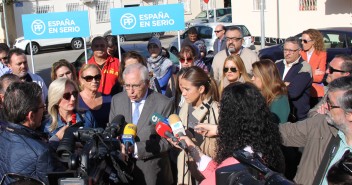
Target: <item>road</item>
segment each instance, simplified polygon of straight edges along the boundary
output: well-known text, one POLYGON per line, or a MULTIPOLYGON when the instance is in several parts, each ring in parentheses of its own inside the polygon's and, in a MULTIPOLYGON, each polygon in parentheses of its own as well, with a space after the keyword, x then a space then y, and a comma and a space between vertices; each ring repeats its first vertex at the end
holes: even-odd
MULTIPOLYGON (((40 75, 44 80, 47 85, 49 86, 51 79, 50 77, 51 67, 53 63, 61 59, 65 59, 69 61, 70 62, 74 62, 78 57, 80 55, 84 52, 84 49, 79 50, 65 49, 53 49, 45 51, 33 56, 33 60, 35 68, 35 73, 40 75)), ((172 35, 165 35, 160 39, 162 44, 165 48, 167 48, 174 38, 176 36, 172 35)), ((124 45, 130 45, 133 47, 137 47, 141 43, 147 43, 147 41, 128 41, 121 44, 124 45)), ((30 71, 32 71, 32 63, 31 56, 27 54, 27 58, 30 71)))

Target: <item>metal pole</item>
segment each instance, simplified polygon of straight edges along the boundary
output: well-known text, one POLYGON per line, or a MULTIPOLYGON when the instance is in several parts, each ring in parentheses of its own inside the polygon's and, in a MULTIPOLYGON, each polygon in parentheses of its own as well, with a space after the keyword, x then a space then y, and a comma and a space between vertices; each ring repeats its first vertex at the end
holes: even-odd
POLYGON ((6 38, 6 42, 8 46, 9 47, 10 47, 8 33, 7 22, 6 15, 6 11, 5 0, 2 1, 3 7, 4 20, 5 34, 6 38))
POLYGON ((85 63, 87 64, 88 63, 87 52, 86 42, 86 38, 84 37, 83 41, 84 39, 84 45, 85 59, 85 63))
POLYGON ((264 16, 264 0, 262 0, 260 1, 261 11, 261 17, 260 15, 261 19, 261 48, 264 48, 265 46, 265 31, 264 16))
POLYGON ((32 68, 32 73, 35 74, 34 62, 33 55, 32 46, 32 42, 31 39, 29 45, 30 43, 30 53, 31 57, 29 58, 31 58, 32 68))
MULTIPOLYGON (((181 48, 181 44, 180 35, 180 31, 177 31, 178 45, 178 52, 180 52, 181 48)), ((182 67, 182 66, 179 60, 179 65, 181 69, 182 67)))
POLYGON ((121 56, 121 51, 120 47, 121 49, 120 41, 120 37, 118 34, 117 36, 118 50, 119 57, 119 61, 123 60, 122 59, 121 56))
POLYGON ((214 21, 216 24, 217 20, 216 9, 216 0, 213 0, 213 5, 214 17, 214 21))

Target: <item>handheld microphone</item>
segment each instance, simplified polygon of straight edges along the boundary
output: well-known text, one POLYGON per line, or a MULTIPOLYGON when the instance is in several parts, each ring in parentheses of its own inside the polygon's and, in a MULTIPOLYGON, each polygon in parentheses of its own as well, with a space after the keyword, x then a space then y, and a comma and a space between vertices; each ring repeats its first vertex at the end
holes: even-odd
POLYGON ((134 145, 134 139, 136 135, 137 131, 137 126, 131 123, 128 123, 125 127, 123 132, 122 139, 123 143, 125 146, 126 150, 126 154, 128 154, 128 148, 133 145, 134 145))
POLYGON ((153 125, 155 125, 160 121, 167 124, 168 126, 169 124, 168 119, 160 114, 159 113, 155 113, 151 115, 150 120, 151 121, 153 125))
POLYGON ((116 115, 111 122, 112 123, 107 123, 106 130, 105 128, 104 134, 112 135, 111 136, 111 138, 115 138, 123 134, 121 128, 124 128, 126 124, 125 117, 122 115, 116 115))
POLYGON ((180 142, 172 133, 172 131, 170 127, 164 123, 160 121, 156 124, 155 128, 156 132, 162 137, 164 138, 168 138, 172 139, 173 142, 178 142, 178 144, 182 149, 186 149, 187 147, 187 146, 184 140, 180 140, 180 142))
POLYGON ((171 114, 169 117, 169 124, 175 136, 185 136, 186 134, 185 130, 181 121, 178 115, 176 114, 171 114))

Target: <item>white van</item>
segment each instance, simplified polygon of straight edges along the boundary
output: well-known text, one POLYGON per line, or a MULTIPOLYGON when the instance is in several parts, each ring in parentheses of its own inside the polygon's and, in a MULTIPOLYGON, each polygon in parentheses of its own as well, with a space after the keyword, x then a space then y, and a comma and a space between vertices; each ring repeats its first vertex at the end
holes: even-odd
MULTIPOLYGON (((195 18, 191 20, 186 22, 185 24, 186 28, 188 28, 196 24, 203 23, 207 23, 214 22, 214 10, 212 9, 209 10, 209 20, 207 17, 207 12, 206 10, 203 11, 198 14, 195 18)), ((232 14, 232 10, 231 7, 226 7, 228 8, 220 8, 216 9, 216 16, 217 20, 222 16, 226 15, 227 14, 232 14)))

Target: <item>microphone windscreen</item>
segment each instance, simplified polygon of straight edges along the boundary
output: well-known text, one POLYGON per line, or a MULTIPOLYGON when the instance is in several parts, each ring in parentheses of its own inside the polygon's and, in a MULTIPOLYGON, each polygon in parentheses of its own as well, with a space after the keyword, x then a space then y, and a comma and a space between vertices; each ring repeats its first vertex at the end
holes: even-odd
POLYGON ((133 135, 135 138, 137 131, 137 126, 131 123, 128 123, 125 127, 123 133, 125 135, 133 135))
POLYGON ((170 127, 164 123, 159 121, 156 125, 155 128, 156 131, 161 137, 166 138, 170 138, 165 135, 166 132, 172 133, 172 131, 170 127))
POLYGON ((158 113, 153 113, 150 118, 151 123, 154 125, 155 125, 160 121, 164 122, 164 123, 168 124, 167 118, 158 113))
POLYGON ((171 114, 169 117, 169 123, 172 130, 174 134, 174 135, 178 135, 180 136, 182 135, 186 135, 186 133, 182 123, 178 115, 176 114, 171 114))
POLYGON ((110 124, 113 125, 122 127, 126 124, 125 117, 122 115, 116 115, 113 119, 110 124))

